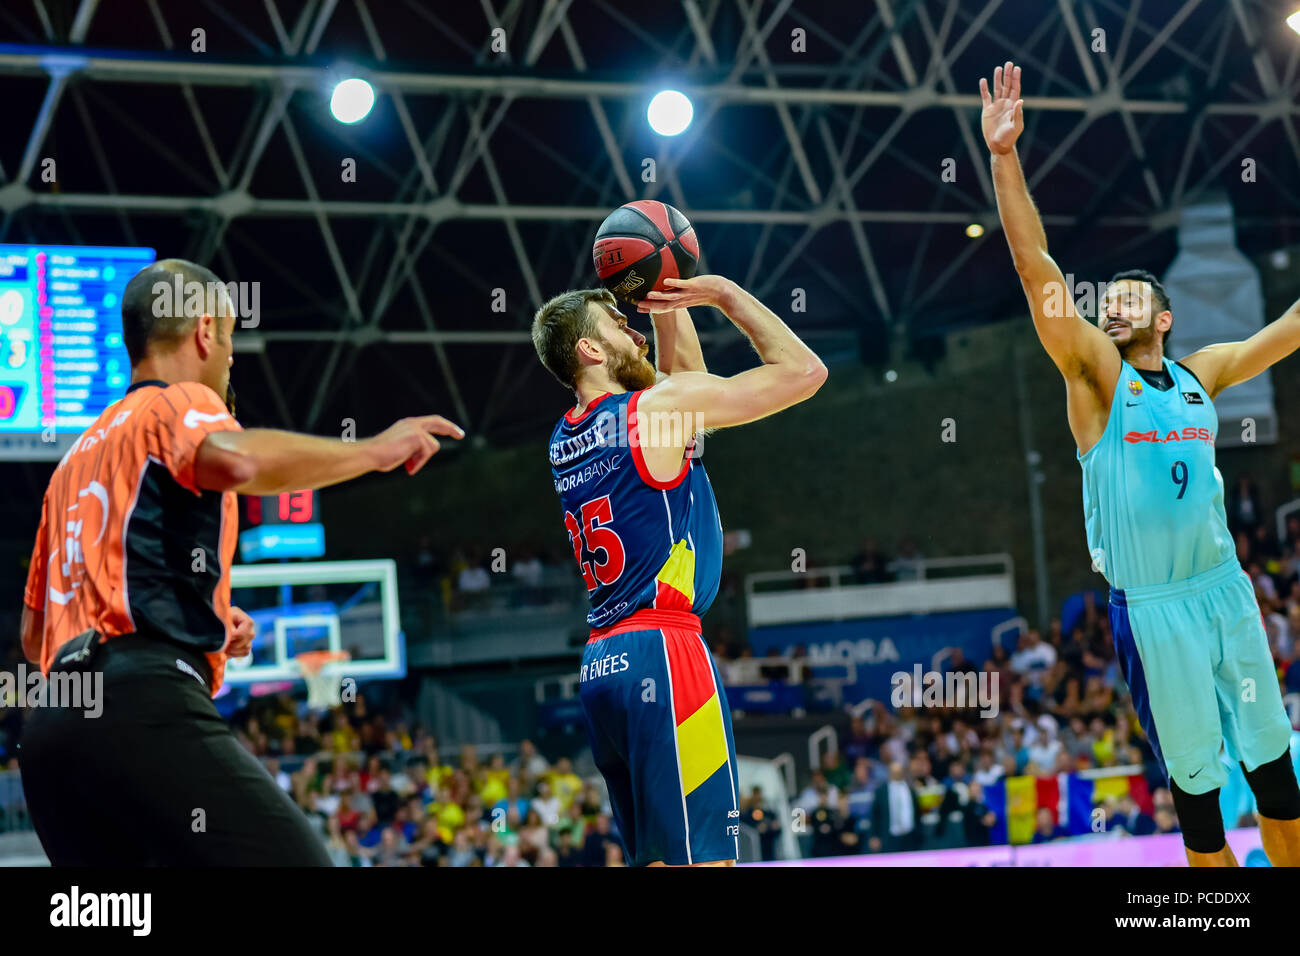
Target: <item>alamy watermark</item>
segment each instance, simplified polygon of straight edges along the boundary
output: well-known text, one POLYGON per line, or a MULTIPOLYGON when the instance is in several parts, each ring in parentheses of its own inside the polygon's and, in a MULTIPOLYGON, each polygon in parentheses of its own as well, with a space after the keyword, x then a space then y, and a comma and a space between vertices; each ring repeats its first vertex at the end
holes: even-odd
POLYGON ((56 672, 46 676, 37 667, 30 670, 21 662, 15 672, 0 670, 0 706, 18 709, 27 708, 64 708, 84 711, 85 718, 92 719, 101 717, 103 709, 103 673, 99 671, 56 672))
POLYGON ((157 317, 175 317, 198 318, 205 314, 214 316, 228 314, 240 319, 240 327, 245 329, 256 328, 260 323, 260 282, 212 282, 186 281, 177 273, 170 281, 161 280, 153 284, 153 314, 157 317))
POLYGON ((913 707, 964 709, 978 706, 982 718, 996 717, 999 712, 999 675, 998 671, 960 672, 923 671, 921 663, 916 663, 911 672, 899 671, 891 676, 891 703, 894 708, 913 707))
MULTIPOLYGON (((703 453, 703 440, 707 431, 702 413, 677 411, 638 411, 629 423, 628 403, 620 405, 617 412, 603 411, 597 414, 590 425, 574 436, 550 444, 549 458, 552 465, 558 468, 581 457, 596 448, 643 450, 649 448, 685 448, 685 458, 700 458, 703 453)), ((557 490, 563 491, 588 479, 584 472, 575 472, 557 480, 557 490)), ((595 463, 587 469, 615 470, 620 466, 621 456, 595 463)))

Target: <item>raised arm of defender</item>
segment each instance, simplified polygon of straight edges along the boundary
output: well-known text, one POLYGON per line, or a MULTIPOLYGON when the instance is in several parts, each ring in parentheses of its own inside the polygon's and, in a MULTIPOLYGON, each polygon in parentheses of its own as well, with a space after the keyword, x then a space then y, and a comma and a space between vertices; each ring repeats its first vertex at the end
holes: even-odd
POLYGON ((1015 146, 1024 126, 1020 68, 1009 62, 994 71, 992 91, 986 78, 980 80, 983 132, 991 154, 993 182, 1002 226, 1029 305, 1039 339, 1067 382, 1070 424, 1081 451, 1091 447, 1103 432, 1121 362, 1117 349, 1100 329, 1078 315, 1062 272, 1048 252, 1045 229, 1031 197, 1015 146))
POLYGON ((1282 316, 1243 341, 1214 344, 1203 348, 1181 360, 1198 378, 1213 400, 1226 388, 1251 379, 1300 348, 1300 301, 1296 301, 1282 316))

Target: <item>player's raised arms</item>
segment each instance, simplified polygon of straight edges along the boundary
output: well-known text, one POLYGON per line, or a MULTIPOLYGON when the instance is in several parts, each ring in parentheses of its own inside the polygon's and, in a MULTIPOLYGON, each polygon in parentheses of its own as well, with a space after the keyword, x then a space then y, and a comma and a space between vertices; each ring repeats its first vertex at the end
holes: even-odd
POLYGON ((686 371, 699 372, 707 371, 698 335, 688 310, 682 308, 650 314, 655 334, 655 353, 657 370, 663 375, 670 375, 686 371))
POLYGON ((992 157, 993 178, 1000 217, 1013 260, 1028 300, 1039 339, 1065 377, 1099 378, 1113 387, 1121 362, 1113 344, 1101 330, 1077 314, 1062 272, 1049 253, 1042 221, 1031 197, 1015 146, 1024 126, 1020 68, 1009 62, 994 71, 992 91, 986 78, 980 80, 983 132, 992 157))
POLYGON ((1213 399, 1226 388, 1251 379, 1290 354, 1300 347, 1300 301, 1296 301, 1281 317, 1243 341, 1214 344, 1203 348, 1180 361, 1195 374, 1213 399))
POLYGON ((719 309, 749 338, 765 364, 726 378, 700 371, 679 371, 647 391, 640 400, 641 411, 690 414, 698 428, 730 427, 761 419, 812 397, 827 378, 826 365, 778 317, 738 284, 718 276, 699 276, 688 280, 666 279, 667 292, 650 292, 637 308, 648 313, 708 304, 719 309))

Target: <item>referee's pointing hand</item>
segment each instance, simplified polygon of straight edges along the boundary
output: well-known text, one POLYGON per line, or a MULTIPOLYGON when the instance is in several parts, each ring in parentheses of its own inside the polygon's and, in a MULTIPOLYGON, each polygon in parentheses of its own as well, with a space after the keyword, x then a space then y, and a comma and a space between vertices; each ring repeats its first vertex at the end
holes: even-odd
POLYGON ((434 436, 438 435, 460 439, 464 438, 465 432, 459 426, 439 415, 430 415, 399 420, 383 432, 367 440, 370 445, 375 463, 374 470, 387 472, 404 463, 408 473, 414 475, 441 448, 440 444, 434 436))

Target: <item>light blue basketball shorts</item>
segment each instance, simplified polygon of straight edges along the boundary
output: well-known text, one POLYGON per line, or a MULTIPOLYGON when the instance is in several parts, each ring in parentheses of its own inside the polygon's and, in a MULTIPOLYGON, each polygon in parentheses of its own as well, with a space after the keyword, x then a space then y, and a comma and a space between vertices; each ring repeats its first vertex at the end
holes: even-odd
POLYGON ((1111 590, 1109 616, 1121 671, 1130 688, 1138 718, 1168 778, 1190 795, 1202 794, 1222 787, 1229 774, 1220 756, 1221 746, 1250 772, 1288 752, 1291 732, 1261 615, 1250 579, 1234 558, 1216 568, 1173 584, 1111 590))

